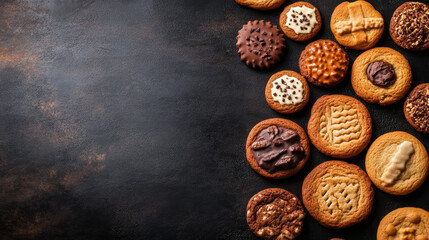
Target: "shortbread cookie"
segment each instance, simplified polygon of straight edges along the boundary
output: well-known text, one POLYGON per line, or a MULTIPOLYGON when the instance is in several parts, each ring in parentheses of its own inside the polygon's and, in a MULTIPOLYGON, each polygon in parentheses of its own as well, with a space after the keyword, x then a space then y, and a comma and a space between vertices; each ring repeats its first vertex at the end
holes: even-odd
POLYGON ((349 58, 345 51, 338 46, 334 41, 324 39, 326 40, 318 40, 308 44, 301 54, 299 61, 299 66, 301 74, 311 83, 318 86, 329 87, 336 85, 342 81, 346 75, 349 63, 349 58))
POLYGON ((360 55, 358 57, 353 63, 351 75, 351 82, 354 90, 358 96, 368 102, 375 103, 382 105, 387 105, 396 102, 405 96, 411 86, 412 80, 412 74, 410 66, 406 58, 398 52, 390 48, 384 47, 378 47, 366 51, 360 55))
POLYGON ((264 11, 268 10, 272 10, 277 8, 281 6, 285 1, 286 0, 234 0, 239 4, 248 7, 253 8, 259 10, 264 10, 264 11))
POLYGON ((309 142, 304 130, 300 126, 293 122, 285 119, 277 118, 273 118, 261 122, 254 126, 250 132, 246 144, 246 157, 251 166, 256 172, 265 177, 275 179, 286 178, 295 174, 301 170, 307 161, 310 153, 309 148, 309 142))
POLYGON ((361 102, 351 97, 343 95, 324 95, 315 102, 311 110, 311 115, 308 124, 307 130, 312 143, 322 153, 335 158, 348 158, 359 154, 368 144, 371 138, 372 128, 371 118, 367 109, 361 102))
POLYGON ((242 59, 247 65, 257 69, 267 69, 275 65, 280 59, 285 48, 284 41, 284 36, 279 29, 270 22, 267 22, 263 20, 257 20, 253 21, 249 21, 247 25, 243 25, 243 28, 238 33, 236 46, 238 47, 238 52, 242 59))
POLYGON ((414 191, 422 185, 428 173, 429 167, 429 159, 428 154, 423 144, 416 137, 404 132, 398 131, 384 134, 376 139, 371 145, 367 153, 365 163, 366 170, 372 182, 380 189, 390 194, 399 195, 405 195, 414 191))
POLYGON ((319 165, 310 172, 304 180, 302 188, 303 202, 310 215, 318 221, 321 225, 331 228, 345 228, 358 223, 365 219, 370 213, 372 209, 374 193, 369 179, 364 171, 355 165, 340 161, 328 161, 319 165))
POLYGON ((420 51, 424 50, 429 49, 429 5, 419 2, 406 2, 398 7, 395 11, 390 22, 389 32, 391 37, 396 44, 401 47, 408 50, 416 51, 420 51))
POLYGON ((377 233, 377 240, 428 240, 429 236, 429 212, 426 211, 420 208, 408 207, 399 208, 391 212, 384 217, 381 221, 378 228, 377 233))
POLYGON ((330 26, 336 40, 342 45, 351 49, 364 50, 371 48, 380 40, 384 29, 384 21, 381 15, 369 2, 359 0, 354 2, 344 2, 337 6, 333 12, 331 18, 330 26))
POLYGON ((407 120, 417 131, 427 134, 429 134, 429 83, 425 83, 423 84, 417 85, 409 95, 404 103, 404 113, 407 120))
POLYGON ((308 103, 310 95, 310 90, 308 85, 304 77, 297 73, 293 71, 281 71, 271 76, 266 86, 265 93, 265 97, 268 104, 272 109, 278 112, 286 114, 293 113, 300 111, 308 103))
POLYGON ((270 240, 289 239, 291 240, 296 238, 301 232, 303 225, 305 214, 305 212, 301 202, 295 195, 283 189, 277 188, 269 188, 264 190, 263 190, 253 196, 249 201, 247 207, 247 222, 251 231, 257 236, 262 239, 270 240))
POLYGON ((283 11, 280 16, 280 26, 283 31, 287 37, 293 40, 298 41, 306 41, 314 37, 318 33, 321 28, 322 22, 319 10, 311 4, 306 2, 297 2, 287 6, 283 11))

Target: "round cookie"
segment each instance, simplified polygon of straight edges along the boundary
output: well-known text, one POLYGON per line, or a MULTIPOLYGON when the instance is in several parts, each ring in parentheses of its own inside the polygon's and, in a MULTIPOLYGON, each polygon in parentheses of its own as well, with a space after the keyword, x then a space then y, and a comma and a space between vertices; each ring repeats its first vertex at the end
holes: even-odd
POLYGON ((365 163, 366 170, 372 182, 380 189, 390 194, 399 195, 406 195, 418 189, 423 183, 427 176, 429 168, 429 159, 428 154, 423 144, 416 137, 404 132, 398 131, 384 134, 376 139, 370 146, 366 156, 365 163))
POLYGON ((256 172, 265 177, 273 179, 281 179, 289 177, 297 173, 303 168, 309 157, 310 151, 308 138, 304 130, 297 124, 289 120, 278 118, 272 118, 260 122, 252 128, 248 136, 246 144, 246 156, 249 163, 256 172))
POLYGON ((247 65, 257 69, 268 69, 275 65, 280 59, 283 54, 284 49, 286 48, 284 44, 284 36, 279 29, 270 22, 267 22, 263 20, 256 20, 254 21, 249 21, 247 25, 243 25, 242 29, 238 31, 237 41, 236 45, 238 48, 238 52, 242 59, 247 65))
POLYGON ((247 222, 251 231, 257 236, 262 239, 270 240, 285 239, 295 239, 301 232, 305 215, 305 212, 301 202, 295 195, 283 189, 277 188, 269 188, 264 190, 263 190, 253 196, 249 201, 247 207, 247 222))
POLYGON ((377 233, 377 240, 411 239, 420 240, 428 240, 429 236, 429 212, 426 211, 420 208, 408 207, 399 208, 391 212, 384 217, 381 221, 378 228, 377 233))
POLYGON ((366 101, 372 103, 376 103, 382 105, 388 105, 398 101, 407 93, 411 86, 412 80, 412 74, 410 66, 406 58, 398 52, 390 48, 384 47, 378 47, 366 51, 357 57, 353 64, 351 74, 351 80, 352 86, 357 95, 366 101))
POLYGON ((308 85, 304 77, 297 73, 293 71, 281 71, 271 76, 266 86, 265 91, 265 97, 268 104, 272 109, 280 113, 288 114, 297 112, 306 106, 309 100, 310 94, 310 90, 308 85))
POLYGON ((237 3, 243 6, 249 7, 254 9, 267 11, 268 10, 272 10, 277 8, 281 6, 285 1, 286 0, 235 0, 237 3))
POLYGON ((404 103, 404 113, 407 120, 416 130, 425 134, 429 134, 429 83, 424 83, 415 87, 409 95, 404 103))
POLYGON ((357 166, 341 161, 327 161, 319 165, 310 172, 304 180, 302 188, 303 202, 310 215, 314 218, 322 225, 329 228, 345 228, 358 223, 365 219, 370 213, 372 209, 374 193, 371 183, 365 172, 357 166))
POLYGON ((384 21, 382 16, 369 2, 359 0, 354 2, 344 2, 337 6, 332 13, 330 25, 332 31, 339 44, 351 49, 364 50, 371 48, 380 40, 384 29, 384 21))
POLYGON ((321 29, 322 21, 320 13, 316 7, 309 3, 305 2, 297 2, 287 6, 283 11, 280 16, 280 26, 283 31, 287 37, 293 40, 298 41, 305 41, 309 40, 315 36, 319 31, 321 29))
POLYGON ((407 50, 417 51, 421 51, 429 49, 429 5, 419 2, 406 2, 395 10, 390 22, 389 32, 391 37, 396 44, 401 47, 407 50))
POLYGON ((336 43, 330 40, 322 39, 323 40, 318 40, 308 44, 301 54, 299 61, 299 66, 301 74, 311 83, 318 86, 329 87, 336 85, 342 81, 346 75, 349 62, 349 58, 345 51, 339 47, 336 43))
POLYGON ((372 133, 372 125, 371 118, 367 109, 361 102, 351 97, 343 95, 324 95, 315 102, 311 110, 311 114, 307 128, 308 134, 314 146, 321 152, 326 155, 337 158, 348 158, 357 155, 367 146, 370 141, 372 133))

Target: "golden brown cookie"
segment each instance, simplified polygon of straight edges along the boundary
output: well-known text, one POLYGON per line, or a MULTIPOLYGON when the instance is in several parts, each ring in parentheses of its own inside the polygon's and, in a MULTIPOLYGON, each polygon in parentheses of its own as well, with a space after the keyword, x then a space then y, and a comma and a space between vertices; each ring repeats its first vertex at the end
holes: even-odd
POLYGON ((371 145, 367 153, 365 163, 366 170, 372 182, 380 189, 390 194, 399 195, 405 195, 414 191, 422 185, 427 176, 429 168, 429 159, 428 154, 423 144, 416 137, 404 132, 398 131, 384 134, 376 139, 371 145))
POLYGON ((251 166, 256 172, 265 177, 273 179, 278 179, 290 177, 300 171, 308 160, 310 152, 309 149, 309 142, 305 132, 299 125, 289 120, 278 118, 273 118, 262 121, 253 127, 248 136, 246 144, 246 157, 251 166))
POLYGON ((396 44, 401 47, 408 50, 417 51, 421 51, 429 49, 429 5, 419 2, 406 2, 395 10, 390 22, 389 32, 391 37, 396 44))
POLYGON ((370 180, 364 171, 355 165, 340 161, 328 161, 319 165, 310 172, 304 180, 302 188, 303 202, 310 215, 318 221, 321 225, 331 228, 345 228, 358 223, 365 219, 370 213, 372 209, 374 193, 370 180))
POLYGON ((272 109, 278 112, 286 114, 293 113, 300 111, 308 103, 310 95, 310 90, 306 80, 299 74, 293 71, 281 71, 271 76, 266 86, 265 93, 265 97, 268 104, 272 109))
POLYGON ((361 102, 351 97, 343 95, 324 95, 315 102, 311 110, 311 115, 308 124, 307 131, 313 145, 324 154, 336 158, 348 158, 359 154, 368 144, 371 138, 372 130, 372 125, 371 118, 367 109, 361 102))
POLYGON ((322 39, 323 40, 318 40, 308 44, 301 54, 299 61, 299 66, 302 77, 303 76, 311 83, 318 86, 329 87, 336 85, 343 80, 347 72, 349 62, 349 58, 345 51, 339 47, 336 43, 330 40, 322 39))
POLYGON ((333 12, 331 18, 330 26, 336 40, 342 45, 351 49, 364 50, 371 48, 380 40, 384 29, 384 21, 382 16, 369 2, 359 0, 354 2, 344 2, 337 6, 333 12))
POLYGON ((409 95, 404 103, 404 113, 407 120, 417 131, 427 134, 429 134, 429 83, 425 83, 419 85, 415 87, 409 95))
POLYGON ((280 16, 280 26, 283 31, 287 37, 293 40, 298 41, 306 41, 311 39, 318 33, 321 28, 322 22, 319 10, 311 4, 306 2, 297 2, 287 6, 283 11, 280 16))
POLYGON ((239 4, 248 7, 253 8, 259 10, 272 10, 277 8, 281 6, 285 1, 286 0, 234 0, 239 4))
POLYGON ((384 217, 381 221, 378 228, 377 233, 377 240, 406 240, 410 239, 415 240, 428 240, 429 236, 429 212, 426 211, 420 208, 408 207, 399 208, 391 212, 384 217))
POLYGON ((353 63, 351 75, 351 82, 354 90, 358 96, 368 102, 375 103, 382 105, 386 105, 391 104, 401 99, 408 91, 411 86, 412 80, 412 74, 410 66, 406 58, 398 52, 390 48, 384 47, 378 47, 366 51, 360 55, 358 57, 353 63))
POLYGON ((301 232, 303 225, 305 214, 305 212, 301 202, 295 195, 283 189, 277 188, 270 188, 261 191, 253 196, 249 201, 247 207, 247 222, 251 231, 257 236, 262 239, 271 240, 289 239, 291 240, 296 238, 301 232))

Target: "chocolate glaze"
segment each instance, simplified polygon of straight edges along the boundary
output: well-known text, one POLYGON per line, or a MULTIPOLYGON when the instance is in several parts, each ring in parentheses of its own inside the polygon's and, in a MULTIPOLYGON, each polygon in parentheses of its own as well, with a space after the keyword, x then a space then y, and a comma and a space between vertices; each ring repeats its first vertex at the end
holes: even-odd
POLYGON ((294 168, 304 158, 305 154, 304 149, 301 144, 299 134, 294 130, 272 125, 258 133, 257 140, 252 143, 251 147, 253 151, 255 159, 259 166, 268 172, 273 173, 277 171, 294 168))
POLYGON ((374 85, 382 87, 387 87, 392 85, 396 81, 396 77, 394 67, 389 63, 382 61, 377 61, 370 63, 366 71, 367 76, 368 78, 374 85))

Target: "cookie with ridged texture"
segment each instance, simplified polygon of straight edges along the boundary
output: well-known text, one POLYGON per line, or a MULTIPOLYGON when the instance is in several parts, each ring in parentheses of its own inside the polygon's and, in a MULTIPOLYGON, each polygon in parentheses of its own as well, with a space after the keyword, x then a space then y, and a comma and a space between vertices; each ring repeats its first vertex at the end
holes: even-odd
POLYGON ((301 202, 295 195, 283 189, 277 188, 268 188, 254 195, 249 201, 247 207, 247 222, 251 231, 257 236, 262 239, 269 240, 289 239, 290 240, 295 239, 301 232, 303 227, 305 212, 301 202))
POLYGON ((318 221, 322 225, 329 228, 345 228, 356 224, 364 220, 371 212, 373 203, 374 193, 371 182, 365 172, 357 166, 341 161, 334 160, 325 162, 319 165, 310 172, 304 180, 302 187, 303 203, 310 215, 318 221))
POLYGON ((315 36, 320 30, 322 25, 322 19, 319 11, 316 7, 311 4, 307 2, 297 2, 287 6, 283 11, 280 16, 279 22, 281 28, 287 37, 293 40, 298 41, 305 41, 309 40, 315 36))
POLYGON ((429 134, 429 83, 425 83, 419 85, 415 87, 409 95, 404 103, 404 113, 407 120, 416 130, 425 134, 429 134))
POLYGON ((420 51, 424 50, 429 49, 429 5, 419 2, 406 2, 399 6, 394 12, 390 22, 389 32, 391 37, 396 44, 401 47, 407 50, 416 51, 420 51))
POLYGON ((243 6, 249 7, 254 9, 266 11, 275 9, 281 6, 285 1, 286 0, 235 0, 237 3, 243 6))
POLYGON ((308 102, 310 97, 310 89, 304 77, 297 73, 293 71, 281 71, 271 76, 266 86, 265 91, 265 97, 268 104, 272 109, 280 113, 288 114, 297 112, 304 108, 308 102))
POLYGON ((354 2, 343 2, 335 8, 331 16, 331 20, 330 24, 331 30, 339 44, 351 49, 360 50, 365 50, 374 46, 380 39, 384 30, 384 20, 382 16, 369 2, 359 0, 354 2))
POLYGON ((345 159, 356 155, 363 151, 370 141, 372 133, 372 123, 370 115, 367 109, 361 102, 354 98, 343 95, 324 95, 315 102, 311 110, 311 115, 308 124, 307 129, 310 140, 317 149, 324 154, 332 157, 345 159))
POLYGON ((249 66, 256 69, 268 69, 274 66, 281 58, 285 49, 284 36, 279 29, 270 22, 267 22, 263 20, 256 20, 254 21, 249 21, 248 24, 244 25, 242 29, 238 31, 236 47, 238 47, 238 53, 241 57, 241 60, 245 62, 249 66))
POLYGON ((305 132, 299 125, 289 120, 278 118, 272 118, 260 122, 253 127, 248 136, 246 144, 246 158, 253 169, 259 174, 267 178, 276 179, 281 179, 289 177, 297 173, 303 168, 309 157, 310 151, 309 141, 305 132))
POLYGON ((396 102, 405 96, 411 86, 412 80, 412 73, 411 68, 406 58, 400 53, 390 48, 384 47, 377 47, 366 51, 357 57, 353 64, 351 74, 351 80, 352 86, 357 95, 366 101, 372 103, 376 103, 382 105, 388 105, 396 102))
POLYGON ((331 87, 340 83, 346 75, 349 63, 349 58, 346 52, 336 43, 330 40, 323 39, 309 43, 302 52, 299 61, 299 66, 302 77, 303 76, 311 83, 318 86, 327 87, 331 87))
POLYGON ((369 177, 376 187, 387 193, 397 195, 406 195, 418 189, 423 183, 427 176, 429 168, 429 159, 427 151, 422 143, 416 137, 404 132, 398 131, 384 134, 376 139, 369 148, 365 160, 365 167, 369 177))
POLYGON ((386 215, 381 221, 378 227, 377 234, 377 240, 400 240, 404 239, 423 240, 428 240, 429 236, 429 213, 425 210, 420 208, 410 207, 403 207, 395 210, 386 215))

